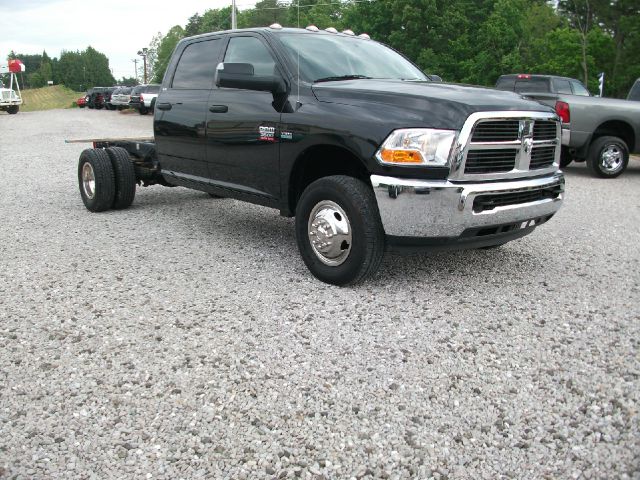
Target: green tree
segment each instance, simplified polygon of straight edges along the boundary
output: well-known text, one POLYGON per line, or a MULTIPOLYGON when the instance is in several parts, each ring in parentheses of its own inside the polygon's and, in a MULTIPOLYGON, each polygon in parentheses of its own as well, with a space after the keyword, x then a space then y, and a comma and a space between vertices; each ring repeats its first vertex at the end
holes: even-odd
MULTIPOLYGON (((580 78, 594 91, 598 72, 605 72, 607 80, 605 92, 609 95, 624 96, 635 79, 640 76, 640 64, 637 53, 640 49, 640 3, 636 0, 558 0, 558 4, 542 0, 348 0, 332 2, 324 0, 299 0, 298 4, 287 0, 260 0, 255 7, 238 12, 239 28, 267 26, 275 22, 291 27, 314 25, 320 28, 332 26, 340 30, 348 28, 357 33, 367 32, 374 39, 388 44, 405 55, 428 73, 436 73, 448 81, 493 85, 499 75, 513 72, 549 73, 580 78)), ((184 27, 176 26, 164 37, 152 41, 157 51, 155 81, 161 80, 170 56, 178 41, 185 36, 230 29, 230 6, 194 14, 184 27)))
POLYGON ((96 86, 109 86, 114 84, 115 80, 110 72, 108 58, 103 54, 91 47, 87 47, 83 52, 77 51, 73 52, 67 51, 62 52, 59 60, 56 65, 56 74, 55 78, 61 83, 70 88, 79 91, 96 86))
POLYGON ((286 24, 288 20, 288 12, 289 8, 276 0, 263 0, 256 3, 254 8, 239 12, 238 17, 238 23, 239 27, 259 27, 268 26, 275 23, 286 24))
POLYGON ((202 16, 198 34, 213 32, 231 29, 231 6, 219 9, 208 9, 202 16))
POLYGON ((159 84, 162 80, 172 54, 177 44, 185 35, 185 31, 182 26, 176 25, 169 30, 166 35, 162 37, 157 48, 157 57, 153 67, 154 74, 153 81, 159 84))
POLYGON ((130 87, 137 86, 139 83, 137 79, 133 77, 122 77, 117 83, 120 85, 130 87))

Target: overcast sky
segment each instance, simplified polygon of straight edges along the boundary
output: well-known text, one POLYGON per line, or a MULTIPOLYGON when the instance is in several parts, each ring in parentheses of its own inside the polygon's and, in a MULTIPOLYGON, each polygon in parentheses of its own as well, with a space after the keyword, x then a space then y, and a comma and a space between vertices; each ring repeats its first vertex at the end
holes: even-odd
MULTIPOLYGON (((45 50, 50 57, 59 57, 61 50, 83 50, 89 45, 108 56, 114 77, 118 78, 134 76, 134 65, 133 60, 140 49, 149 45, 153 36, 160 32, 165 33, 174 25, 185 25, 189 17, 196 13, 202 14, 207 9, 224 7, 230 4, 230 0, 182 0, 167 2, 143 0, 0 0, 0 63, 4 63, 10 51, 28 54, 38 54, 45 50)), ((247 6, 256 3, 252 0, 238 0, 238 5, 247 6)))

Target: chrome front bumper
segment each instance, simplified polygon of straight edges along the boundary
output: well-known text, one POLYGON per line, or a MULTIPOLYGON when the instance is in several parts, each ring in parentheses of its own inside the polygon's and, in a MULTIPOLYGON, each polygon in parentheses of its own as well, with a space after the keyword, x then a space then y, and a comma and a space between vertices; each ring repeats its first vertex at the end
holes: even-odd
POLYGON ((522 222, 522 228, 534 226, 531 220, 548 217, 559 210, 564 196, 564 177, 560 171, 550 176, 509 181, 474 183, 408 179, 372 175, 371 179, 385 233, 390 236, 431 238, 438 237, 458 237, 470 229, 518 223, 522 222), (478 195, 518 194, 551 187, 558 187, 561 192, 556 199, 547 198, 535 201, 495 207, 484 211, 474 211, 474 201, 478 195))

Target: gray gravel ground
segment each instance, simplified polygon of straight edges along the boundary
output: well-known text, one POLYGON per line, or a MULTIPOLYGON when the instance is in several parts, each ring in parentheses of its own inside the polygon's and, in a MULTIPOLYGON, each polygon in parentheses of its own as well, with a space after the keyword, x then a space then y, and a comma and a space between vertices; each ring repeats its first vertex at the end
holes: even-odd
POLYGON ((131 209, 94 215, 84 208, 77 189, 76 168, 82 145, 64 145, 63 138, 151 133, 151 118, 85 109, 0 115, 0 249, 0 478, 295 478, 310 479, 387 478, 522 478, 617 479, 640 478, 639 374, 640 161, 634 161, 623 177, 608 181, 590 177, 583 163, 567 168, 567 200, 559 215, 532 235, 496 250, 409 257, 387 256, 378 276, 358 287, 344 290, 319 283, 308 273, 296 250, 293 222, 271 210, 184 189, 140 188, 131 209))

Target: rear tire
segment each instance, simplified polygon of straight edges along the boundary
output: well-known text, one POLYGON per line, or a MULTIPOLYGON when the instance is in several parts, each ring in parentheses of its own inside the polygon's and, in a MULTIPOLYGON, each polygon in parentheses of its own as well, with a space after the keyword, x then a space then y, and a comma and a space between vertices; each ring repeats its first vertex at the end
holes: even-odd
POLYGON ((146 107, 142 106, 141 106, 139 110, 139 114, 142 115, 146 115, 148 113, 148 109, 146 107))
POLYGON ((15 105, 11 105, 13 106, 8 107, 7 111, 9 115, 10 114, 17 114, 19 111, 19 106, 15 105))
POLYGON ((79 160, 78 171, 78 178, 81 197, 86 208, 93 212, 101 212, 110 209, 113 204, 115 196, 115 177, 112 163, 108 155, 104 150, 98 149, 87 149, 82 152, 79 160))
POLYGON ((303 260, 313 275, 323 282, 341 286, 354 284, 377 272, 384 254, 385 236, 373 191, 362 181, 352 177, 337 175, 319 179, 309 185, 302 194, 296 209, 295 228, 298 247, 303 260))
POLYGON ((596 139, 590 145, 587 157, 587 162, 588 166, 595 176, 605 178, 614 178, 622 174, 627 167, 629 159, 629 150, 627 145, 622 139, 612 136, 604 136, 596 139))
POLYGON ((123 209, 129 207, 132 203, 135 197, 136 189, 136 180, 135 169, 127 151, 120 147, 109 147, 106 151, 111 161, 115 176, 115 194, 112 208, 117 209, 123 209))

